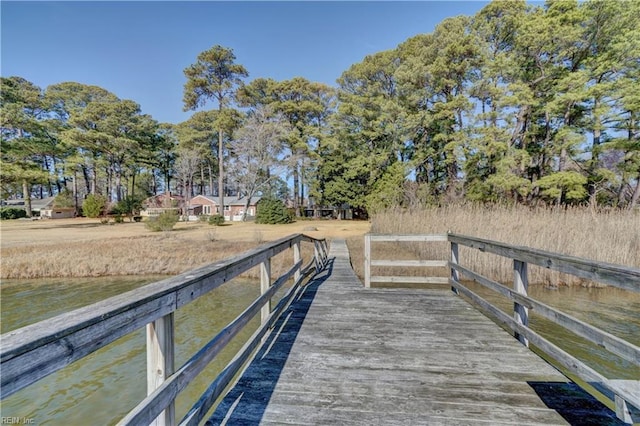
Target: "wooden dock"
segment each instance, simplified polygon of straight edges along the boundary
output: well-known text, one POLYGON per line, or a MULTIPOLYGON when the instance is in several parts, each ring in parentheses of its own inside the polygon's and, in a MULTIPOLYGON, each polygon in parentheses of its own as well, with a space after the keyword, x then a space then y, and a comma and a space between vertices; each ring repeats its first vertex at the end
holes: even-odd
POLYGON ((308 284, 301 295, 279 319, 272 332, 236 384, 219 404, 206 424, 293 424, 434 425, 501 424, 523 425, 578 424, 623 424, 614 413, 577 386, 460 297, 449 290, 365 289, 352 270, 345 241, 332 241, 328 267, 308 284))
POLYGON ((155 425, 244 424, 411 425, 526 424, 621 425, 640 421, 640 359, 640 347, 529 297, 527 268, 530 264, 640 293, 640 269, 588 260, 469 236, 448 233, 440 235, 365 235, 365 284, 361 284, 352 270, 345 241, 333 241, 328 254, 326 240, 296 233, 226 259, 0 335, 0 400, 13 394, 141 328, 146 328, 147 370, 147 395, 118 422, 120 426, 155 425), (239 315, 225 326, 180 366, 175 366, 175 311, 254 268, 260 268, 260 295, 239 315), (630 373, 611 378, 548 340, 527 325, 529 310, 603 349, 629 368, 630 373), (261 318, 259 327, 178 423, 175 400, 254 318, 261 318), (381 241, 439 243, 449 244, 450 261, 371 259, 370 245, 381 241), (445 267, 449 277, 415 277, 409 282, 442 282, 443 290, 369 288, 370 282, 403 282, 407 277, 371 274, 371 268, 388 265, 445 267), (463 255, 470 249, 513 260, 514 276, 513 289, 471 270, 463 255), (607 406, 603 405, 528 349, 530 343, 569 373, 598 390, 607 406), (461 275, 513 302, 513 312, 504 312, 466 286, 461 275), (291 268, 276 277, 271 275, 271 259, 281 254, 293 261, 291 268), (302 244, 313 244, 313 250, 302 250, 302 244), (235 377, 239 381, 225 393, 235 377))

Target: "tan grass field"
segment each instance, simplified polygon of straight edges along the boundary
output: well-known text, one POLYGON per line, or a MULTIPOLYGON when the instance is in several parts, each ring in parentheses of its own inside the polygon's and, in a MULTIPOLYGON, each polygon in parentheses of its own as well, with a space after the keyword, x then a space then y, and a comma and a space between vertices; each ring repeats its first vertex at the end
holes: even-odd
MULTIPOLYGON (((149 231, 143 223, 101 224, 98 219, 66 219, 30 221, 18 220, 0 222, 0 274, 2 278, 79 277, 121 275, 177 274, 250 249, 262 243, 275 240, 291 234, 302 233, 318 238, 345 238, 364 235, 369 229, 369 223, 364 221, 331 221, 327 220, 301 221, 285 225, 258 225, 254 223, 229 223, 222 226, 213 226, 199 222, 181 222, 169 233, 157 233, 149 231)), ((281 262, 290 265, 288 260, 281 262)), ((277 260, 274 269, 278 269, 277 260)))

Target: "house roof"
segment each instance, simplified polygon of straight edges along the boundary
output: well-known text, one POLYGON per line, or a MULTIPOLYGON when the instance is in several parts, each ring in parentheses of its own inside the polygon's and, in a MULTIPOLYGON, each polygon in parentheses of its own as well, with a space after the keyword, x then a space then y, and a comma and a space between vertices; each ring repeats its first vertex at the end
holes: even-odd
MULTIPOLYGON (((42 199, 32 198, 31 201, 31 208, 33 211, 37 211, 45 209, 52 209, 55 197, 47 197, 42 199)), ((11 199, 9 200, 3 200, 2 204, 8 206, 18 207, 23 208, 25 204, 25 199, 11 199)))
POLYGON ((161 208, 164 207, 164 203, 168 200, 169 201, 175 201, 179 202, 184 198, 180 195, 179 195, 166 192, 149 197, 142 202, 142 205, 146 207, 157 207, 161 208))

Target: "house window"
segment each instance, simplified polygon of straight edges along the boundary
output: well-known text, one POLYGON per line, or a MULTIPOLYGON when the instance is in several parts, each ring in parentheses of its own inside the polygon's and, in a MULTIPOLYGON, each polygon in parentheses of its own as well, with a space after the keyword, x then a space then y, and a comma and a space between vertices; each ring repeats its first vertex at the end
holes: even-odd
POLYGON ((211 206, 209 205, 204 205, 203 208, 203 214, 207 215, 211 215, 211 206))
POLYGON ((230 211, 230 205, 225 205, 224 208, 225 211, 230 211))

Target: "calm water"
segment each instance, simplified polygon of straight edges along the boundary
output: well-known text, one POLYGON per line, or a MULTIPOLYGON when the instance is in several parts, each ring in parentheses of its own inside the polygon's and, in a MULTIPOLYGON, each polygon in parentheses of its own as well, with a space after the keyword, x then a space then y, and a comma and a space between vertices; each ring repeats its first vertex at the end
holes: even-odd
MULTIPOLYGON (((1 417, 33 418, 36 425, 104 425, 116 423, 146 396, 146 344, 144 328, 124 337, 7 398, 2 401, 1 417)), ((158 277, 132 279, 128 277, 117 279, 50 280, 44 281, 5 280, 0 287, 2 332, 10 330, 54 316, 67 310, 86 305, 159 279, 158 277)), ((176 339, 176 367, 180 366, 226 325, 246 308, 259 294, 259 281, 236 279, 178 310, 175 315, 176 339)), ((259 323, 259 316, 212 362, 199 379, 187 387, 176 402, 176 411, 179 419, 186 412, 257 327, 259 323)))
MULTIPOLYGON (((33 418, 36 425, 57 425, 114 424, 145 397, 146 390, 144 329, 129 335, 2 401, 2 416, 33 418)), ((129 277, 117 279, 22 281, 4 281, 0 288, 2 306, 0 319, 3 332, 17 328, 143 285, 160 278, 154 276, 135 280, 129 277)), ((534 285, 529 292, 539 300, 640 346, 640 295, 609 288, 601 289, 565 288, 550 290, 534 285)), ((244 310, 259 293, 259 283, 252 280, 235 280, 176 312, 177 366, 183 363, 226 324, 244 310)), ((596 347, 559 329, 549 322, 532 315, 531 320, 532 327, 563 348, 571 347, 571 353, 588 363, 603 365, 602 373, 611 378, 640 378, 637 369, 596 347)), ((179 419, 258 326, 257 318, 210 366, 198 381, 189 386, 178 400, 176 410, 179 419)), ((508 310, 512 307, 509 302, 492 297, 493 301, 508 310)))
MULTIPOLYGON (((635 293, 615 288, 597 288, 563 287, 556 289, 549 289, 542 286, 530 286, 529 291, 530 296, 541 302, 558 309, 580 320, 636 345, 640 346, 640 293, 635 293)), ((530 327, 555 344, 610 379, 627 379, 640 380, 640 373, 636 366, 585 340, 537 315, 534 310, 530 310, 530 327)), ((513 313, 513 303, 473 283, 470 288, 508 313, 513 313)))

